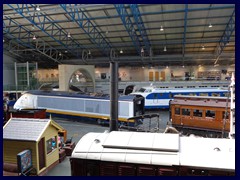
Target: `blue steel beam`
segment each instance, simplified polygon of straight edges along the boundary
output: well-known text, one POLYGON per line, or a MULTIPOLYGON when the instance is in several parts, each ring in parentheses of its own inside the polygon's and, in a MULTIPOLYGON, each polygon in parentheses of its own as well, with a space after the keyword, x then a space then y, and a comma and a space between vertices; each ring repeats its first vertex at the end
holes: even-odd
POLYGON ((131 38, 135 48, 136 48, 138 54, 141 56, 141 44, 139 39, 134 29, 134 26, 128 14, 126 8, 125 10, 124 4, 114 4, 115 7, 125 27, 130 37, 131 38))
MULTIPOLYGON (((167 10, 152 12, 142 12, 141 14, 142 16, 149 15, 168 14, 166 13, 178 13, 185 12, 185 9, 176 9, 172 10, 167 10)), ((225 5, 221 6, 211 7, 211 10, 221 10, 235 8, 235 5, 225 5)), ((189 7, 188 12, 203 11, 209 10, 209 7, 203 8, 190 8, 189 7)), ((90 17, 86 19, 85 18, 81 19, 84 21, 87 20, 91 20, 106 19, 106 18, 106 16, 97 16, 95 17, 90 17)), ((111 15, 113 16, 108 16, 107 18, 119 18, 119 16, 117 15, 111 15)), ((129 17, 133 17, 133 14, 129 14, 128 13, 129 17)), ((58 15, 58 13, 53 13, 55 14, 50 14, 53 15, 58 15)), ((56 23, 63 22, 61 21, 56 21, 56 23)), ((29 11, 32 12, 34 11, 29 11)), ((82 11, 85 12, 87 11, 82 11)), ((10 14, 12 14, 11 12, 10 14)))
MULTIPOLYGON (((211 19, 217 19, 226 18, 226 16, 210 16, 212 17, 207 17, 205 18, 206 20, 211 19)), ((174 18, 173 19, 169 19, 166 21, 170 22, 179 21, 184 21, 184 18, 174 18)), ((54 20, 53 22, 59 24, 64 23, 66 23, 70 21, 67 19, 65 20, 54 20)), ((115 26, 122 25, 122 23, 117 23, 119 24, 101 24, 101 27, 108 26, 108 27, 111 26, 115 26)), ((188 17, 188 21, 195 20, 202 20, 202 17, 192 17, 194 18, 188 17)), ((161 21, 157 20, 154 20, 150 21, 150 20, 144 23, 145 24, 159 23, 161 21)), ((32 25, 29 23, 24 23, 26 24, 21 24, 24 26, 32 25)), ((109 19, 109 15, 108 17, 105 16, 105 17, 101 19, 109 19)), ((45 22, 45 24, 47 24, 52 23, 52 22, 45 22)), ((145 28, 146 30, 151 29, 153 28, 145 28)), ((69 27, 69 29, 74 29, 73 27, 69 27)), ((88 19, 95 20, 94 18, 90 18, 88 19)), ((14 18, 16 20, 20 18, 14 18)), ((11 14, 10 12, 8 15, 11 14)), ((191 26, 193 27, 196 25, 191 26)), ((216 24, 213 25, 216 26, 216 24)), ((167 27, 170 28, 172 27, 167 27)), ((76 26, 75 28, 77 28, 76 26)), ((65 29, 67 29, 66 27, 65 29)), ((111 30, 110 32, 112 32, 111 30)), ((142 16, 142 13, 141 14, 142 16)))
MULTIPOLYGON (((207 30, 206 29, 205 34, 208 33, 214 33, 212 32, 217 33, 222 32, 222 30, 207 30)), ((112 37, 108 36, 112 39, 119 39, 120 37, 124 38, 129 37, 128 35, 122 36, 116 35, 118 36, 110 36, 112 37)), ((171 32, 169 33, 170 32, 166 33, 166 35, 170 35, 174 34, 175 35, 181 34, 182 36, 183 32, 171 32)), ((189 31, 186 33, 191 34, 198 33, 202 33, 202 31, 189 31)), ((218 26, 219 24, 219 26, 226 25, 226 23, 220 23, 222 24, 217 23, 213 25, 215 26, 214 27, 218 26)), ((159 33, 150 33, 152 34, 148 35, 149 36, 159 36, 159 33)), ((114 31, 109 31, 112 33, 110 34, 115 33, 121 32, 121 30, 118 30, 114 31)), ((182 28, 182 26, 178 26, 180 27, 168 27, 168 29, 175 28, 182 28)), ((82 38, 77 40, 81 41, 84 40, 88 40, 88 38, 82 38)), ((154 30, 159 28, 149 28, 146 30, 154 30)), ((188 25, 188 27, 196 27, 196 26, 194 26, 188 25)), ((85 46, 88 50, 89 47, 86 46, 86 42, 85 44, 85 46)), ((84 34, 85 33, 81 33, 79 34, 80 36, 84 34)), ((47 37, 49 36, 41 36, 42 38, 47 37)), ((50 40, 49 40, 46 42, 54 42, 50 40)), ((219 38, 216 42, 216 43, 219 42, 219 38)), ((58 49, 64 49, 64 47, 60 48, 58 49)), ((39 31, 35 31, 33 32, 37 32, 39 31)), ((71 33, 72 35, 74 34, 72 33, 71 33)), ((121 25, 123 24, 118 24, 121 25)), ((11 26, 14 27, 16 26, 11 26)), ((116 42, 118 41, 113 41, 116 42)), ((199 27, 198 25, 197 28, 198 27, 199 27)), ((92 48, 94 48, 93 46, 92 48)), ((189 21, 189 18, 188 19, 189 21)))
POLYGON ((34 49, 38 52, 42 54, 55 61, 56 62, 61 63, 58 61, 63 59, 63 56, 59 56, 60 52, 48 44, 43 41, 39 38, 38 39, 34 41, 32 38, 33 37, 33 33, 23 26, 17 23, 17 22, 10 18, 5 16, 5 18, 3 22, 3 31, 6 35, 12 39, 13 39, 18 43, 25 47, 29 48, 34 49), (12 29, 11 24, 19 25, 13 28, 12 29), (18 34, 14 34, 13 36, 12 32, 18 32, 18 34), (36 45, 35 43, 36 41, 36 45))
MULTIPOLYGON (((166 27, 164 28, 171 29, 175 29, 179 28, 179 29, 183 27, 181 26, 168 26, 170 27, 166 27)), ((203 25, 204 24, 196 25, 188 25, 189 29, 191 27, 201 27, 205 26, 205 24, 203 25)), ((214 23, 214 27, 226 25, 226 23, 214 23)), ((113 30, 108 32, 112 33, 117 33, 123 31, 121 30, 113 30)), ((183 34, 183 32, 181 32, 173 33, 175 32, 169 33, 170 32, 166 33, 166 35, 173 34, 183 34)), ((221 30, 206 30, 205 33, 208 32, 218 32, 221 30)), ((188 31, 188 35, 190 33, 198 33, 203 31, 188 31)), ((153 28, 144 28, 147 30, 154 30, 159 29, 155 27, 153 28)), ((122 25, 122 23, 120 24, 112 24, 108 26, 117 26, 122 25)), ((79 28, 80 27, 75 27, 73 28, 64 28, 67 29, 71 29, 71 30, 79 28)), ((30 24, 22 24, 22 26, 28 26, 32 24, 30 24)), ((41 30, 34 30, 34 32, 41 32, 41 30)), ((101 27, 104 27, 109 25, 101 25, 101 27)), ((71 33, 71 35, 75 35, 77 34, 71 33)), ((85 34, 83 33, 79 33, 79 35, 85 34)), ((43 37, 48 37, 47 35, 45 36, 40 36, 43 37)), ((150 36, 153 35, 157 35, 155 34, 151 34, 150 36)), ((115 38, 116 36, 112 37, 110 38, 115 38)), ((188 18, 188 22, 190 19, 191 18, 188 18)), ((15 27, 14 25, 11 27, 15 27)), ((82 38, 79 40, 83 40, 82 38)), ((148 23, 151 22, 150 20, 148 23)), ((104 33, 106 32, 101 32, 104 33)), ((120 36, 123 37, 125 36, 120 36)), ((156 23, 155 21, 154 23, 156 23)), ((159 23, 158 21, 157 23, 159 23)), ((127 37, 129 37, 128 35, 127 37)))
MULTIPOLYGON (((119 39, 120 37, 125 38, 130 36, 128 35, 122 36, 121 37, 119 33, 123 30, 116 30, 112 31, 109 31, 111 35, 112 36, 108 36, 109 38, 114 39, 119 39), (117 35, 114 35, 115 34, 117 35)), ((166 36, 174 34, 175 35, 181 35, 185 32, 184 31, 180 32, 180 31, 176 33, 174 32, 169 32, 165 33, 166 35, 166 36)), ((223 31, 221 30, 206 30, 204 34, 209 33, 218 33, 223 31)), ((173 26, 169 27, 164 27, 167 29, 181 29, 184 27, 182 26, 173 26)), ((156 37, 155 36, 159 37, 159 33, 152 33, 147 36, 149 37, 156 37)), ((188 30, 187 34, 202 33, 202 31, 190 31, 188 30)), ((214 27, 226 25, 226 23, 214 23, 214 27)), ((201 27, 206 25, 189 25, 187 26, 188 28, 193 27, 201 27)), ((84 38, 81 38, 75 39, 78 41, 90 40, 89 39, 88 37, 84 38)), ((148 28, 145 30, 156 30, 159 28, 148 28)), ((79 33, 78 35, 81 37, 85 34, 83 33, 79 33)), ((89 46, 86 45, 86 43, 84 44, 85 48, 89 49, 89 46)), ((49 37, 46 35, 41 35, 42 38, 49 37)), ((42 31, 40 30, 34 30, 35 33, 42 31)), ((54 42, 54 40, 48 40, 49 43, 54 42)), ((62 48, 59 48, 59 50, 62 49, 64 50, 65 49, 62 45, 62 48)), ((77 35, 77 34, 71 33, 71 35, 77 35)), ((219 38, 216 42, 217 43, 219 42, 219 38)), ((113 46, 113 43, 110 44, 113 46)), ((14 26, 10 25, 13 27, 16 27, 14 26)), ((90 48, 91 49, 95 47, 90 48)), ((189 22, 189 17, 188 20, 189 22)), ((118 24, 121 25, 123 24, 118 24)), ((151 42, 153 41, 152 39, 151 42)), ((113 41, 116 42, 118 41, 113 41)), ((78 26, 77 28, 79 28, 78 26)), ((208 29, 210 29, 209 27, 208 29)), ((153 38, 155 39, 157 38, 153 38)), ((14 35, 14 32, 13 33, 14 35)))
POLYGON ((188 4, 185 4, 185 9, 184 24, 184 33, 183 42, 182 55, 184 59, 185 54, 185 50, 186 40, 186 36, 187 22, 188 8, 188 4))
POLYGON ((137 4, 130 4, 130 6, 135 22, 136 23, 141 36, 145 47, 146 48, 146 52, 150 55, 151 54, 150 51, 150 46, 151 48, 150 42, 148 38, 148 37, 145 26, 144 25, 143 21, 141 17, 141 13, 140 12, 137 4))
POLYGON ((214 64, 218 64, 217 63, 224 49, 229 42, 229 40, 232 34, 235 29, 235 8, 231 16, 227 25, 223 34, 215 51, 216 56, 217 56, 215 61, 214 64))
POLYGON ((7 5, 24 18, 28 20, 28 21, 50 37, 55 41, 66 48, 66 50, 72 54, 76 57, 80 58, 79 50, 86 49, 86 48, 71 37, 72 38, 67 38, 67 33, 52 20, 48 17, 40 12, 31 13, 33 8, 34 9, 35 9, 35 5, 31 4, 16 4, 16 8, 9 4, 7 5))
POLYGON ((101 48, 102 53, 108 57, 109 57, 110 53, 110 51, 112 47, 109 42, 105 39, 94 24, 89 20, 87 16, 80 8, 76 8, 77 4, 60 4, 60 5, 70 17, 71 17, 72 21, 76 22, 90 38, 91 42, 96 45, 100 50, 101 48), (82 20, 85 19, 84 21, 82 20))
MULTIPOLYGON (((203 44, 210 43, 215 43, 219 42, 219 38, 217 37, 214 37, 210 38, 205 38, 204 42, 201 38, 195 39, 188 39, 186 42, 186 44, 198 44, 205 43, 203 44)), ((132 45, 132 41, 126 41, 123 43, 122 41, 118 41, 111 44, 116 48, 120 48, 124 47, 128 48, 129 47, 133 47, 132 45)), ((168 39, 167 44, 168 45, 182 45, 183 41, 182 38, 177 38, 179 39, 168 39)), ((165 41, 163 41, 160 39, 156 39, 151 41, 151 45, 157 45, 161 46, 166 45, 165 41)), ((92 49, 94 48, 92 44, 86 44, 86 47, 90 49, 92 49)), ((62 47, 57 47, 57 49, 60 49, 62 47)))

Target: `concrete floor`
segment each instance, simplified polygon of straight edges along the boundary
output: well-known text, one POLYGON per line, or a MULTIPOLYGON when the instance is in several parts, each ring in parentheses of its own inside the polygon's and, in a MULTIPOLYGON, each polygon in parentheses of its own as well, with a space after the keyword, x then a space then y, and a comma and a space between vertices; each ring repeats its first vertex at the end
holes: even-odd
MULTIPOLYGON (((89 132, 104 132, 105 130, 109 130, 109 126, 101 126, 97 124, 91 124, 67 119, 57 118, 53 118, 55 117, 51 118, 58 123, 67 130, 68 134, 67 132, 68 138, 74 137, 72 139, 77 145, 77 143, 81 138, 82 137, 89 132)), ((150 129, 151 131, 155 130, 158 125, 158 121, 159 123, 159 130, 156 132, 164 132, 167 122, 169 119, 169 111, 167 110, 156 110, 152 111, 148 111, 144 114, 154 114, 158 113, 159 115, 159 119, 155 118, 151 118, 151 125, 150 123, 150 119, 145 119, 143 123, 140 127, 141 128, 147 131, 150 129)), ((71 172, 70 165, 69 157, 66 157, 64 161, 60 163, 48 172, 45 176, 71 176, 71 172)))

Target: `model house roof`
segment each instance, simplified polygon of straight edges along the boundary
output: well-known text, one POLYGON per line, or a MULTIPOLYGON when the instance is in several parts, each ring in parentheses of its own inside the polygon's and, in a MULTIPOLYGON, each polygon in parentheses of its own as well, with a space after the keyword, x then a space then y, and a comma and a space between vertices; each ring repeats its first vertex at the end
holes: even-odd
POLYGON ((38 141, 39 139, 46 129, 50 124, 54 126, 57 129, 61 129, 61 126, 55 124, 58 124, 54 122, 50 119, 44 119, 24 118, 11 118, 7 124, 3 127, 3 139, 6 140, 17 140, 34 141, 38 141))

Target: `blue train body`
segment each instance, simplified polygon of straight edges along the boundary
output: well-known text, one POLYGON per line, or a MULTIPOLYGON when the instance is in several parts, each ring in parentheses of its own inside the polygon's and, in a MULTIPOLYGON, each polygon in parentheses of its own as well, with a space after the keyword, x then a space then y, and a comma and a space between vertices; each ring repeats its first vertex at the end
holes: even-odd
POLYGON ((136 95, 140 95, 144 97, 145 99, 145 109, 167 108, 169 108, 169 101, 173 99, 175 95, 182 95, 201 96, 215 96, 226 97, 228 93, 229 93, 227 89, 217 89, 211 88, 205 89, 207 88, 201 89, 194 89, 190 88, 182 89, 162 89, 150 86, 148 87, 144 87, 140 89, 138 91, 130 94, 136 95))

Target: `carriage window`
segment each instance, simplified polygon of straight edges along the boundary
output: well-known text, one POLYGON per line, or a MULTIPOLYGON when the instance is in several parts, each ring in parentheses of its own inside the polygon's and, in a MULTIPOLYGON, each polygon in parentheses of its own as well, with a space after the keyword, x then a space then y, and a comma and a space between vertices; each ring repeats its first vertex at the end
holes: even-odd
POLYGON ((193 112, 193 116, 200 117, 202 117, 202 110, 194 110, 193 112))
POLYGON ((161 96, 163 96, 163 93, 158 94, 161 96))
MULTIPOLYGON (((223 111, 222 114, 222 119, 224 119, 225 117, 225 111, 223 111)), ((229 119, 229 113, 228 111, 226 115, 226 119, 229 119)))
POLYGON ((220 94, 218 93, 213 93, 210 95, 217 97, 215 96, 220 96, 220 94))
POLYGON ((205 116, 209 118, 215 118, 215 111, 207 110, 205 116))
POLYGON ((223 93, 223 97, 228 97, 228 94, 230 93, 223 93))
POLYGON ((190 116, 190 110, 188 109, 182 109, 182 115, 190 116))
POLYGON ((169 93, 169 98, 171 99, 173 97, 171 93, 169 93))
POLYGON ((203 96, 208 96, 208 93, 201 93, 198 95, 203 96))
POLYGON ((180 115, 180 108, 175 108, 175 113, 176 115, 180 115))
POLYGON ((189 93, 190 96, 196 96, 196 93, 189 93))

